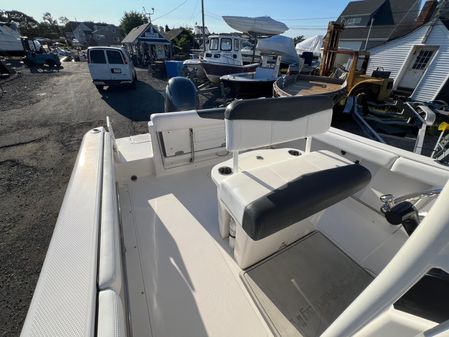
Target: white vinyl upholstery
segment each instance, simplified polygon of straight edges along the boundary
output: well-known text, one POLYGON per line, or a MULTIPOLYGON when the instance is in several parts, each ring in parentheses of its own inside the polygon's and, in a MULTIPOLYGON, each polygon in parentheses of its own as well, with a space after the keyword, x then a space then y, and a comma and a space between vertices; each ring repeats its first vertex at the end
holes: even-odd
POLYGON ((156 132, 170 131, 171 130, 187 129, 191 127, 201 127, 220 126, 224 127, 224 123, 223 120, 219 119, 201 118, 195 110, 189 111, 169 112, 154 114, 151 115, 151 122, 154 127, 156 132))
POLYGON ((97 337, 126 337, 126 324, 123 305, 121 299, 115 291, 111 290, 104 290, 99 292, 98 303, 97 337))
POLYGON ((226 147, 228 151, 239 151, 252 149, 282 143, 323 133, 329 129, 331 123, 332 113, 332 109, 327 109, 290 121, 258 120, 247 120, 243 119, 231 120, 225 119, 226 131, 226 147))
MULTIPOLYGON (((319 151, 304 154, 294 159, 240 172, 225 179, 218 187, 220 223, 220 231, 223 238, 229 235, 229 222, 232 218, 236 225, 236 235, 234 253, 234 257, 241 268, 246 268, 268 256, 312 231, 320 216, 321 212, 281 230, 265 238, 255 241, 250 238, 242 227, 243 216, 246 206, 252 202, 276 189, 281 188, 289 182, 294 180, 305 174, 346 165, 353 163, 328 151, 319 151)), ((282 151, 281 149, 271 151, 282 151)))

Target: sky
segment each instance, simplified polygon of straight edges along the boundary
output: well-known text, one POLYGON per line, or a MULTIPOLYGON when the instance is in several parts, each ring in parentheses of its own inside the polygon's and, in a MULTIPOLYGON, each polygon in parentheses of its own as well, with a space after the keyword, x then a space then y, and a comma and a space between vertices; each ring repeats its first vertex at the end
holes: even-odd
MULTIPOLYGON (((193 27, 196 23, 201 25, 201 0, 155 0, 151 1, 131 0, 38 0, 0 0, 0 10, 19 10, 31 16, 40 21, 44 12, 50 12, 55 19, 64 16, 71 20, 84 21, 105 22, 118 25, 125 11, 133 11, 143 12, 143 6, 149 13, 153 7, 155 12, 151 17, 154 24, 171 27, 186 26, 193 27)), ((291 37, 302 35, 307 37, 325 34, 328 21, 336 19, 350 0, 273 0, 269 1, 261 0, 204 0, 205 12, 205 24, 211 32, 219 33, 232 31, 220 17, 224 15, 245 16, 271 16, 273 19, 284 22, 290 29, 284 34, 291 37)))

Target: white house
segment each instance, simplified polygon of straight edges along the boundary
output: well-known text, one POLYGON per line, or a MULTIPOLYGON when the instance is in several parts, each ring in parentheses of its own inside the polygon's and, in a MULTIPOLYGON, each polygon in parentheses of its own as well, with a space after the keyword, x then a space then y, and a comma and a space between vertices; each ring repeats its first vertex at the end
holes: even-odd
POLYGON ((376 47, 370 50, 370 60, 368 66, 367 73, 370 74, 378 68, 391 72, 391 76, 394 80, 393 89, 409 92, 412 99, 423 101, 429 101, 439 99, 449 101, 449 22, 449 20, 440 18, 427 23, 421 26, 405 36, 398 38, 376 47))
POLYGON ((146 23, 132 29, 125 37, 122 41, 122 43, 133 57, 134 64, 145 64, 146 59, 150 62, 157 60, 164 60, 171 56, 171 42, 164 37, 159 31, 156 26, 154 26, 150 23, 146 23))

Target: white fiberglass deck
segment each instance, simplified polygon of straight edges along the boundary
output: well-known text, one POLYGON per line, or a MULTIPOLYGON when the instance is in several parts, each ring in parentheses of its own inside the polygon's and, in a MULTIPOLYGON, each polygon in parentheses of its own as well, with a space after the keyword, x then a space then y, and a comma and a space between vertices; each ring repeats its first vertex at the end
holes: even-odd
POLYGON ((143 177, 120 188, 120 198, 126 253, 126 260, 133 336, 272 336, 270 331, 245 289, 239 275, 240 270, 230 254, 227 241, 221 239, 218 229, 216 188, 210 177, 211 166, 184 173, 162 177, 143 177))

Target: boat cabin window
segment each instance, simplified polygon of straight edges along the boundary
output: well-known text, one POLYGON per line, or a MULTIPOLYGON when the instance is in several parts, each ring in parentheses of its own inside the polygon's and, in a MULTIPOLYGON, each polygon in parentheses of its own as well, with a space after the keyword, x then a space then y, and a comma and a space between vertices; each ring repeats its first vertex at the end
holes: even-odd
POLYGON ((239 51, 240 49, 240 41, 238 39, 234 39, 234 51, 239 51))
POLYGON ((230 38, 222 38, 220 47, 222 51, 232 51, 232 39, 230 38))
POLYGON ((209 48, 211 50, 218 50, 218 38, 212 38, 210 39, 209 48))

